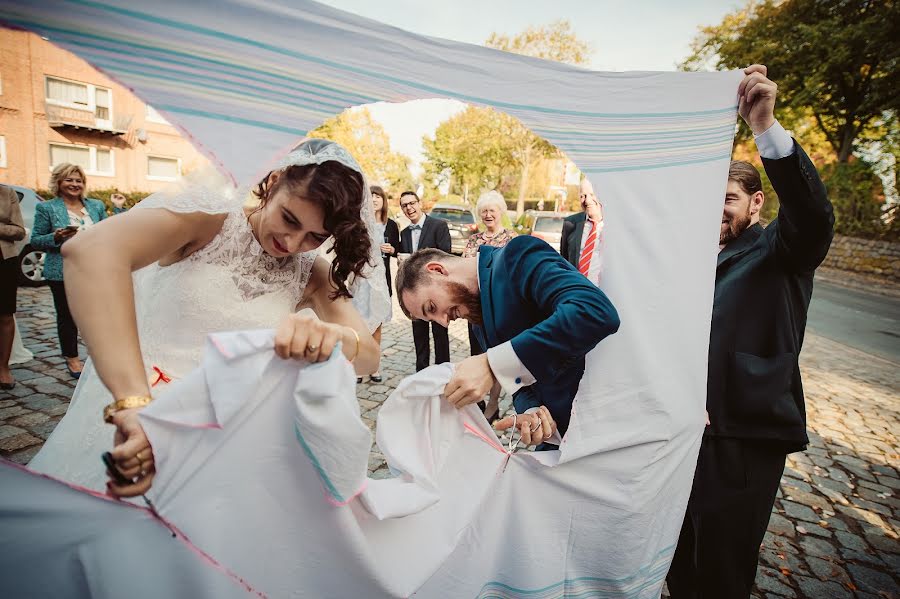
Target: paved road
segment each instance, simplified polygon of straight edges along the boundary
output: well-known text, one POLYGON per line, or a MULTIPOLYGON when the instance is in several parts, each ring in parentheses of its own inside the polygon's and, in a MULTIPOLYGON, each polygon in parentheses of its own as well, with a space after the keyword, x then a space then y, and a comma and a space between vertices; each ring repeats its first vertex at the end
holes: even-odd
POLYGON ((816 280, 809 313, 808 330, 818 335, 865 352, 879 356, 900 364, 900 299, 843 287, 827 281, 816 280))

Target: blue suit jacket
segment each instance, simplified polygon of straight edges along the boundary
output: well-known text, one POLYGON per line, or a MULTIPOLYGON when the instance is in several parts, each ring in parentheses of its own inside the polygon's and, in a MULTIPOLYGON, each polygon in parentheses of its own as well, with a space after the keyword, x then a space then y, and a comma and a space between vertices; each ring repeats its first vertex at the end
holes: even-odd
POLYGON ((605 294, 581 274, 547 243, 530 235, 513 238, 503 249, 484 245, 479 248, 479 280, 483 325, 473 327, 484 346, 489 348, 510 341, 518 358, 536 379, 535 383, 518 391, 513 397, 516 412, 521 413, 532 407, 545 405, 556 421, 561 434, 569 425, 572 402, 584 371, 584 356, 607 336, 616 332, 620 323, 616 310, 605 294))
MULTIPOLYGON (((57 244, 54 240, 54 231, 59 228, 69 226, 69 217, 64 201, 58 197, 48 201, 41 202, 36 205, 33 228, 30 243, 36 249, 46 251, 43 274, 45 279, 53 281, 63 281, 63 261, 60 251, 61 244, 57 244)), ((102 201, 91 199, 85 199, 84 204, 94 224, 106 218, 106 208, 102 201)))

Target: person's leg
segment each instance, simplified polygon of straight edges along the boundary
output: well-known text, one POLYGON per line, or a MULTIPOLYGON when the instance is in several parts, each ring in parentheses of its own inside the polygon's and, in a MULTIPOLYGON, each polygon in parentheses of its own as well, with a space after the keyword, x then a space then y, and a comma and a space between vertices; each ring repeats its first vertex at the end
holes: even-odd
POLYGON ((428 367, 430 359, 430 344, 428 328, 428 322, 417 320, 413 320, 412 325, 414 342, 416 354, 416 372, 428 367))
POLYGON ((759 550, 771 512, 784 466, 784 454, 759 444, 732 439, 707 438, 703 441, 687 513, 667 580, 672 599, 747 599, 755 581, 759 550))
POLYGON ((432 333, 434 338, 435 350, 435 364, 445 363, 450 361, 449 339, 448 329, 435 322, 432 322, 432 333))
POLYGON ((479 355, 485 352, 480 343, 474 331, 473 325, 469 323, 467 326, 468 328, 468 335, 470 347, 470 356, 479 355))
POLYGON ((12 258, 0 261, 0 382, 7 388, 16 382, 9 368, 9 364, 15 333, 15 323, 14 316, 16 311, 17 277, 17 258, 12 258))
MULTIPOLYGON (((382 326, 384 325, 379 325, 372 335, 378 345, 380 350, 382 338, 382 326)), ((380 371, 377 371, 369 376, 370 380, 377 383, 382 382, 380 371)))
POLYGON ((60 281, 50 281, 50 286, 57 314, 57 328, 62 354, 65 358, 69 370, 75 373, 80 373, 82 366, 78 353, 77 338, 78 332, 69 308, 65 292, 64 282, 60 281))

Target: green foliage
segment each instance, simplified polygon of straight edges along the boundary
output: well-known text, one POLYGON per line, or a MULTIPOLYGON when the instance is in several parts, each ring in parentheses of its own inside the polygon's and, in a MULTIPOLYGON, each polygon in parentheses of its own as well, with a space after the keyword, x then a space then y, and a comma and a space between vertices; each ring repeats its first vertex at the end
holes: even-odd
POLYGON ((680 66, 687 71, 703 68, 736 69, 755 63, 767 64, 771 78, 779 84, 777 117, 789 129, 802 120, 813 119, 839 162, 848 162, 858 144, 878 137, 879 121, 895 119, 900 107, 900 43, 900 5, 891 0, 763 0, 727 15, 720 24, 703 28, 692 44, 692 53, 680 66))
POLYGON ((884 202, 883 188, 880 180, 875 173, 871 165, 861 159, 848 163, 838 163, 827 165, 821 169, 821 176, 828 190, 828 194, 834 208, 836 224, 835 229, 838 234, 867 238, 882 238, 889 229, 881 219, 884 202))
POLYGON ((362 168, 370 184, 377 184, 383 186, 388 194, 397 198, 403 191, 417 187, 409 170, 409 158, 399 153, 390 151, 390 138, 382 126, 372 118, 371 114, 367 108, 349 109, 338 115, 329 119, 319 127, 309 132, 309 136, 327 139, 341 144, 355 158, 362 168))
POLYGON ((590 63, 590 57, 593 51, 590 45, 576 36, 568 20, 559 20, 547 25, 536 27, 529 27, 523 32, 512 37, 494 32, 485 42, 486 46, 510 52, 575 65, 584 65, 590 63))
MULTIPOLYGON (((107 212, 111 213, 114 207, 109 197, 114 193, 120 193, 126 197, 125 208, 130 209, 153 192, 138 191, 130 192, 122 192, 115 188, 102 188, 100 189, 91 189, 86 192, 86 197, 99 200, 103 202, 107 208, 107 212)), ((48 189, 36 189, 36 194, 46 200, 53 199, 53 195, 48 189)))
POLYGON ((533 167, 543 158, 558 156, 558 150, 548 142, 531 132, 515 118, 492 109, 470 106, 442 123, 435 129, 434 138, 424 137, 423 142, 425 161, 423 165, 426 179, 436 187, 449 180, 449 192, 461 195, 467 191, 472 203, 482 191, 496 189, 503 193, 512 189, 511 178, 520 191, 520 200, 524 200, 530 173, 534 176, 545 176, 541 170, 533 167))

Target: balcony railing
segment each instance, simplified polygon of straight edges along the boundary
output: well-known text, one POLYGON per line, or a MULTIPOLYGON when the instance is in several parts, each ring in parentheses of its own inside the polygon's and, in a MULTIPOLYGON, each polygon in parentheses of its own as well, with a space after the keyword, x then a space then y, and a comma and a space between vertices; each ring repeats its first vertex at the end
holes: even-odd
POLYGON ((67 128, 80 129, 113 135, 122 135, 127 132, 132 119, 132 115, 115 115, 113 121, 98 119, 96 113, 90 110, 47 103, 46 108, 47 121, 51 128, 67 128))

